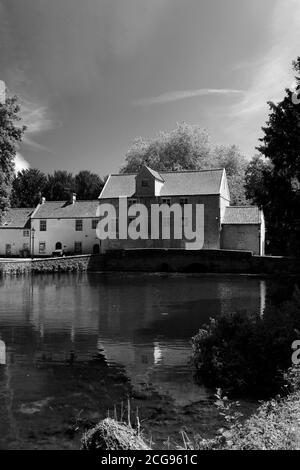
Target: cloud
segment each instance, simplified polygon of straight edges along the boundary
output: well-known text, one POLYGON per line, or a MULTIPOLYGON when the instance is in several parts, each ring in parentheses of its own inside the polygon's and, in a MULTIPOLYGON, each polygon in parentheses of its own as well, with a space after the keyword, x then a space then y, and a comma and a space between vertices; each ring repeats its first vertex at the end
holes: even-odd
POLYGON ((232 106, 228 115, 229 123, 226 133, 235 136, 240 136, 241 142, 238 143, 250 151, 253 154, 258 143, 258 138, 262 135, 261 128, 265 123, 269 110, 267 103, 269 101, 279 102, 284 96, 285 88, 291 88, 294 78, 294 74, 292 68, 292 61, 296 59, 299 54, 300 32, 300 4, 299 0, 277 0, 274 4, 274 9, 270 13, 269 18, 266 18, 266 27, 269 31, 270 36, 271 46, 267 54, 263 57, 259 57, 255 67, 252 63, 250 72, 253 77, 249 87, 246 91, 241 100, 232 106))
POLYGON ((216 89, 202 88, 204 89, 189 90, 175 91, 163 94, 156 97, 144 98, 136 101, 132 104, 139 106, 148 106, 158 104, 163 104, 177 101, 194 97, 214 95, 229 95, 242 94, 243 92, 242 90, 230 89, 216 89))
POLYGON ((26 126, 26 130, 24 135, 23 142, 25 144, 36 150, 43 150, 50 151, 49 149, 35 141, 34 137, 39 135, 41 133, 52 129, 58 125, 58 122, 54 121, 51 115, 47 106, 38 105, 30 101, 22 99, 21 102, 21 111, 22 123, 26 126))
POLYGON ((30 166, 29 162, 25 160, 25 159, 18 151, 15 158, 15 173, 17 173, 24 169, 28 169, 30 166))

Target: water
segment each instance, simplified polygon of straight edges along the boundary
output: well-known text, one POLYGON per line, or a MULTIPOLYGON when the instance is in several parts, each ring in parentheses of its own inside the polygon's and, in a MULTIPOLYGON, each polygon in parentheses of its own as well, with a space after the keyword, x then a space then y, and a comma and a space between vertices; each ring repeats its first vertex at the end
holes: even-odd
POLYGON ((191 432, 196 429, 208 434, 218 428, 218 417, 212 403, 212 391, 194 384, 192 367, 188 364, 191 353, 190 339, 209 318, 234 309, 238 310, 263 312, 269 281, 244 276, 154 275, 132 274, 72 274, 0 279, 0 338, 6 346, 4 364, 0 365, 0 449, 67 449, 78 448, 82 431, 104 417, 116 404, 121 414, 121 402, 126 403, 128 394, 132 396, 131 405, 133 416, 137 405, 146 430, 151 429, 155 441, 161 443, 168 435, 175 436, 183 423, 191 432))

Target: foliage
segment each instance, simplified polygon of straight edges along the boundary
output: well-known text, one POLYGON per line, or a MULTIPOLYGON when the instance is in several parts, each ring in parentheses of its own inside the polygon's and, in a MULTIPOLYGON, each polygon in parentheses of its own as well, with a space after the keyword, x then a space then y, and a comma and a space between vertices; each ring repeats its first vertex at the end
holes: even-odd
POLYGON ((103 182, 101 178, 96 174, 89 171, 80 171, 75 177, 75 191, 79 200, 94 200, 98 198, 103 187, 103 182))
POLYGON ((4 104, 0 104, 0 212, 9 207, 11 190, 14 173, 14 160, 18 148, 18 144, 21 142, 23 134, 25 130, 25 126, 17 126, 17 122, 21 121, 19 115, 20 109, 17 97, 10 97, 12 98, 7 98, 4 104))
POLYGON ((175 129, 170 132, 161 132, 156 137, 151 140, 145 140, 141 138, 136 139, 126 155, 126 163, 121 170, 122 173, 136 173, 144 164, 158 171, 167 171, 198 170, 210 168, 226 168, 232 200, 232 204, 237 204, 242 205, 246 203, 244 184, 244 177, 246 166, 246 159, 235 145, 227 147, 223 146, 218 146, 214 147, 208 134, 205 130, 196 125, 189 125, 185 123, 177 124, 175 129))
POLYGON ((292 299, 276 306, 272 305, 267 307, 262 317, 257 314, 249 315, 243 312, 235 312, 231 314, 223 315, 216 319, 211 319, 210 324, 202 329, 193 339, 193 355, 194 363, 197 369, 197 378, 208 385, 220 387, 230 393, 249 394, 262 397, 269 396, 279 392, 286 383, 284 373, 291 363, 291 344, 300 337, 300 294, 297 288, 292 299))
POLYGON ((44 193, 47 183, 47 178, 44 173, 37 169, 24 169, 18 173, 15 177, 13 181, 12 202, 12 206, 17 207, 35 207, 39 202, 41 197, 44 193))
POLYGON ((89 431, 84 434, 82 438, 82 449, 85 450, 95 451, 104 450, 149 450, 149 448, 137 431, 133 429, 129 424, 122 423, 110 418, 106 418, 89 431))
POLYGON ((75 192, 75 180, 72 174, 66 171, 54 171, 54 173, 48 175, 47 179, 47 183, 45 192, 45 196, 47 200, 56 201, 60 201, 68 199, 70 193, 75 192))
MULTIPOLYGON (((246 183, 247 195, 264 209, 267 223, 268 236, 270 240, 272 254, 300 254, 300 131, 300 105, 293 102, 293 92, 287 88, 285 98, 277 104, 269 102, 270 112, 268 121, 263 129, 264 135, 260 140, 259 152, 264 156, 265 160, 254 158, 247 170, 246 183)), ((300 75, 300 57, 293 63, 296 74, 300 75)))

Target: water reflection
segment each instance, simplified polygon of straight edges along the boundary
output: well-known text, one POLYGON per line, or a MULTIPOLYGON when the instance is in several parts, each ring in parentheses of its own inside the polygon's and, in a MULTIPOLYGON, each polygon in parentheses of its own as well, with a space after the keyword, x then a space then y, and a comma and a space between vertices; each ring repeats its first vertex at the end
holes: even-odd
MULTIPOLYGON (((160 394, 167 395, 179 405, 207 399, 209 392, 204 388, 194 385, 191 369, 186 365, 191 352, 190 339, 209 318, 234 310, 263 312, 267 288, 266 281, 250 277, 210 276, 111 274, 83 274, 79 275, 59 275, 39 277, 8 278, 0 280, 0 336, 6 345, 6 366, 0 366, 0 385, 4 399, 1 406, 0 447, 21 446, 26 436, 28 448, 28 425, 34 428, 32 438, 33 443, 41 426, 63 426, 67 415, 68 419, 87 407, 91 413, 97 408, 103 410, 113 406, 125 393, 124 383, 128 379, 135 389, 150 385, 160 394), (4 431, 8 422, 10 437, 4 431)), ((52 441, 47 440, 47 447, 57 444, 52 435, 52 441)))

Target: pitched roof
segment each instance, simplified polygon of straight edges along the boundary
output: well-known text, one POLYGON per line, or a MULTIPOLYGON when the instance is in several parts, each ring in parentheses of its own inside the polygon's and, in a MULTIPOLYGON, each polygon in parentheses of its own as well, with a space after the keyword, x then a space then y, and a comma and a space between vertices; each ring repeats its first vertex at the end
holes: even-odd
POLYGON ((153 170, 149 167, 146 166, 147 169, 154 178, 162 182, 164 182, 164 180, 162 176, 157 171, 153 170))
MULTIPOLYGON (((220 190, 223 172, 223 169, 212 169, 210 170, 171 172, 160 172, 160 176, 163 178, 164 182, 160 192, 160 196, 178 196, 201 195, 211 195, 220 194, 220 190)), ((136 187, 136 178, 137 174, 114 174, 109 177, 100 195, 99 199, 125 197, 132 197, 135 195, 136 187)))
POLYGON ((73 204, 67 201, 47 201, 44 203, 39 205, 32 218, 34 219, 61 218, 89 218, 96 217, 97 209, 99 206, 98 200, 94 201, 77 201, 73 204))
POLYGON ((34 208, 11 208, 2 215, 1 223, 0 224, 0 228, 23 228, 27 227, 29 223, 30 217, 34 210, 34 208))
POLYGON ((231 224, 234 225, 240 224, 244 225, 251 224, 261 224, 261 212, 259 208, 255 206, 244 207, 242 206, 233 206, 229 207, 226 207, 225 215, 222 223, 225 225, 231 224))

